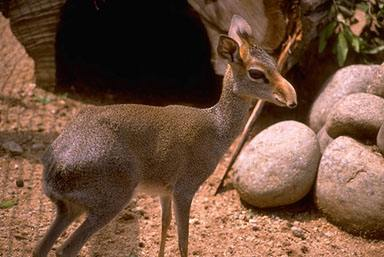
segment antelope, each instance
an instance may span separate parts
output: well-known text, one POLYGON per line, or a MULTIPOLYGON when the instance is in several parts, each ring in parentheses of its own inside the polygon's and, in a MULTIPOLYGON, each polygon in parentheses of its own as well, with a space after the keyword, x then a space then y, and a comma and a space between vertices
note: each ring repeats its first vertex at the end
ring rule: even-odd
POLYGON ((222 93, 218 102, 210 108, 197 108, 179 105, 172 105, 164 107, 130 104, 85 107, 48 148, 42 158, 44 166, 43 177, 43 188, 46 194, 56 206, 56 217, 43 238, 37 245, 33 252, 33 257, 46 257, 58 237, 80 214, 86 213, 85 220, 56 251, 56 255, 62 257, 75 257, 89 238, 113 219, 128 203, 136 190, 142 190, 159 196, 162 210, 162 218, 160 248, 158 256, 163 257, 167 231, 171 221, 171 206, 173 201, 177 228, 179 250, 181 257, 188 257, 189 218, 192 199, 199 187, 210 175, 229 146, 245 125, 250 107, 254 99, 262 99, 280 106, 295 107, 297 103, 296 92, 290 83, 278 73, 274 59, 257 45, 250 26, 241 16, 233 15, 228 35, 221 35, 217 47, 217 54, 228 61, 223 83, 222 93))

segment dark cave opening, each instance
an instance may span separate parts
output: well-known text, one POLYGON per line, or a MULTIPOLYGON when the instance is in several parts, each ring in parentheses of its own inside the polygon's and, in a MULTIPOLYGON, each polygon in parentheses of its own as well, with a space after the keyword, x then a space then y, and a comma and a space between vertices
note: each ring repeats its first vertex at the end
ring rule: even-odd
POLYGON ((73 92, 85 98, 99 97, 107 94, 112 97, 113 102, 130 102, 159 105, 176 104, 184 104, 202 107, 213 105, 218 99, 221 91, 220 80, 215 74, 211 61, 211 48, 207 33, 198 15, 186 1, 177 0, 157 1, 86 0, 67 0, 62 10, 56 38, 56 64, 57 92, 73 92))

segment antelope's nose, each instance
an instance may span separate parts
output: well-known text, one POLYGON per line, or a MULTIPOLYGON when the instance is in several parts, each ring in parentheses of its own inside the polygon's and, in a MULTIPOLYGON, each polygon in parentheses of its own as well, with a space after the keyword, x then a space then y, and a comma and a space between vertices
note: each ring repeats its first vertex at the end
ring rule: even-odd
POLYGON ((294 90, 289 92, 287 92, 281 93, 283 92, 275 91, 273 94, 275 102, 276 101, 275 103, 281 106, 283 106, 293 109, 291 108, 295 108, 297 105, 297 99, 295 91, 294 90))
POLYGON ((276 96, 279 98, 280 102, 284 103, 288 108, 295 108, 297 105, 297 97, 296 92, 293 86, 284 78, 280 75, 280 83, 277 84, 275 98, 276 96))
POLYGON ((297 102, 295 101, 293 102, 287 102, 287 107, 292 109, 296 107, 297 106, 297 102))

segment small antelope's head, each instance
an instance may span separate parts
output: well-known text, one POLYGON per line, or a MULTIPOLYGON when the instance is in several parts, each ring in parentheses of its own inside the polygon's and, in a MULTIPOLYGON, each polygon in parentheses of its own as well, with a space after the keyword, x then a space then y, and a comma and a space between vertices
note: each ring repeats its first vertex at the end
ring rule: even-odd
POLYGON ((281 106, 286 106, 293 109, 297 104, 297 100, 296 93, 293 87, 277 70, 276 63, 272 57, 264 50, 257 45, 256 41, 252 35, 252 30, 249 24, 240 16, 234 15, 232 19, 228 36, 224 35, 220 35, 217 51, 220 56, 228 61, 232 69, 232 74, 234 82, 234 86, 233 90, 235 94, 244 97, 261 99, 275 104, 281 106))

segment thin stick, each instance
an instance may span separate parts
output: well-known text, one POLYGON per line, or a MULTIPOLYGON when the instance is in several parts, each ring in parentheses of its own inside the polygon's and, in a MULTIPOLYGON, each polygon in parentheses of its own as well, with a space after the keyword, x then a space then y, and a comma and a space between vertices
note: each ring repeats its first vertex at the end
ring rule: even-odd
MULTIPOLYGON (((231 155, 223 176, 216 190, 214 195, 217 195, 223 186, 226 177, 228 173, 231 169, 243 147, 255 122, 261 113, 262 109, 264 105, 265 101, 259 99, 253 110, 239 138, 240 138, 234 150, 231 155)), ((287 42, 279 56, 277 66, 278 70, 281 72, 283 68, 288 56, 290 50, 293 44, 301 33, 301 30, 298 26, 295 31, 294 36, 289 36, 287 42)))

